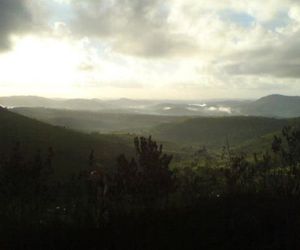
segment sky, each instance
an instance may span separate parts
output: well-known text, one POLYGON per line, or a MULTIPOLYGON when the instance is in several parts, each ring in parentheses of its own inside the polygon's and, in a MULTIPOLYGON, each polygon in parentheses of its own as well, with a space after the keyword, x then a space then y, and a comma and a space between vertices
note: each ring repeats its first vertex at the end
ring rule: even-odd
POLYGON ((116 98, 123 97, 141 99, 164 99, 257 98, 265 95, 277 93, 289 95, 300 95, 300 0, 251 0, 247 1, 235 0, 47 0, 0 0, 0 95, 38 95, 47 97, 116 98))

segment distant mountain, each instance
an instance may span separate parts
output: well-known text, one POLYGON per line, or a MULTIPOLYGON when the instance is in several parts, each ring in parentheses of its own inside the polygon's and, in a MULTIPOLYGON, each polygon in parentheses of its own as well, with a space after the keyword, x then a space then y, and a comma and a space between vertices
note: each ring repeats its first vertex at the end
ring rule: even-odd
POLYGON ((106 107, 102 100, 96 99, 53 99, 34 96, 13 96, 11 97, 0 97, 0 105, 7 107, 43 107, 52 108, 65 109, 86 110, 98 110, 102 109, 106 107))
MULTIPOLYGON (((57 108, 64 109, 79 110, 99 110, 107 108, 107 106, 102 100, 98 99, 70 99, 68 100, 56 101, 56 107, 53 108, 57 108)), ((44 106, 44 107, 48 108, 47 107, 48 106, 44 106)), ((49 108, 51 108, 52 107, 48 107, 49 108)))
POLYGON ((137 100, 125 98, 119 98, 121 99, 111 100, 106 100, 105 103, 112 108, 121 108, 138 109, 142 109, 150 105, 153 105, 160 102, 156 100, 137 100))
POLYGON ((147 106, 156 104, 158 101, 144 100, 135 100, 123 98, 114 100, 88 99, 56 99, 46 98, 34 96, 12 96, 10 97, 0 97, 0 105, 6 107, 38 107, 58 109, 84 110, 90 110, 94 111, 101 110, 117 110, 121 112, 126 109, 132 112, 138 111, 143 108, 147 106))
POLYGON ((248 104, 241 107, 241 112, 246 115, 251 115, 271 117, 283 117, 287 118, 292 117, 300 117, 300 96, 294 96, 274 95, 270 95, 261 98, 254 102, 248 104))
POLYGON ((144 114, 152 115, 175 116, 209 117, 216 116, 257 116, 285 118, 300 117, 300 96, 269 95, 261 98, 255 101, 245 100, 218 100, 196 101, 185 101, 147 100, 137 100, 124 98, 113 100, 89 99, 54 99, 32 96, 22 96, 0 97, 0 106, 11 107, 38 107, 54 109, 64 109, 84 111, 104 111, 108 113, 121 113, 144 114))
POLYGON ((189 101, 177 101, 175 100, 167 102, 163 100, 136 100, 124 98, 113 100, 87 99, 54 99, 32 96, 14 96, 10 97, 0 97, 0 105, 11 108, 14 107, 34 107, 56 109, 83 110, 90 111, 104 111, 112 113, 125 113, 144 114, 153 115, 176 116, 227 116, 240 114, 235 112, 236 108, 235 107, 245 102, 237 101, 211 101, 206 104, 205 102, 189 101))
POLYGON ((0 97, 0 106, 11 107, 52 107, 56 106, 57 101, 51 99, 35 96, 13 96, 9 97, 0 97))

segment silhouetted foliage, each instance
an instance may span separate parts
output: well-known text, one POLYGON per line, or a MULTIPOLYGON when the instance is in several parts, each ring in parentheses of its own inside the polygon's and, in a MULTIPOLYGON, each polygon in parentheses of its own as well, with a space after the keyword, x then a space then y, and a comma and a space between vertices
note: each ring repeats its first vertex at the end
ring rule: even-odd
MULTIPOLYGON (((86 158, 86 165, 80 173, 59 181, 54 179, 55 151, 51 146, 45 151, 39 149, 31 155, 27 154, 19 142, 14 145, 9 156, 0 154, 0 218, 2 222, 0 229, 0 237, 20 238, 25 242, 33 235, 39 235, 50 244, 45 246, 43 241, 28 244, 38 244, 40 249, 54 249, 58 239, 65 243, 64 249, 80 247, 86 249, 173 249, 297 249, 299 242, 300 217, 298 211, 300 207, 299 197, 300 177, 300 133, 297 129, 287 127, 282 130, 282 136, 276 136, 270 146, 270 152, 256 153, 251 157, 245 153, 232 150, 227 146, 219 158, 205 148, 190 155, 191 159, 181 166, 171 168, 172 156, 163 152, 163 147, 149 137, 134 138, 135 156, 131 159, 121 154, 116 160, 116 168, 108 168, 100 163, 97 158, 99 152, 92 150, 86 158)), ((11 248, 17 248, 14 240, 11 248)))
POLYGON ((128 200, 132 198, 133 202, 148 206, 154 205, 155 201, 167 199, 168 195, 172 190, 174 186, 174 182, 171 170, 168 168, 172 159, 172 156, 163 153, 163 146, 156 143, 151 137, 147 138, 141 137, 139 138, 135 137, 134 142, 136 153, 136 157, 129 160, 122 154, 118 159, 117 178, 118 188, 117 193, 128 196, 128 200))

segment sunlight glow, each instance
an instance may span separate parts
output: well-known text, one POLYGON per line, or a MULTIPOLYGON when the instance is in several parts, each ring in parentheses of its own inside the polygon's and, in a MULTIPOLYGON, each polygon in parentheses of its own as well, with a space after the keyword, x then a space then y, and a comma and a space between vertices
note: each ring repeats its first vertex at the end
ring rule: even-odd
POLYGON ((72 87, 72 84, 79 80, 78 67, 82 58, 82 55, 79 50, 67 41, 60 41, 48 38, 39 38, 30 36, 22 39, 15 38, 15 43, 16 45, 13 51, 8 52, 0 57, 0 68, 1 66, 0 82, 5 83, 6 86, 13 85, 16 87, 33 89, 43 86, 43 88, 63 89, 65 90, 72 87))

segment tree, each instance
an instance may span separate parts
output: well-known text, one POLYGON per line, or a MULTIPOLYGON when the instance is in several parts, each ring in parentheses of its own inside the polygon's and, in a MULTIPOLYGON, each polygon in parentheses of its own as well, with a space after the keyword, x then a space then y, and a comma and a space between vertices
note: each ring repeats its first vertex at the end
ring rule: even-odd
POLYGON ((300 130, 294 127, 287 126, 282 129, 282 137, 274 136, 272 144, 272 150, 275 155, 279 161, 279 167, 273 171, 273 175, 277 177, 278 180, 276 180, 278 190, 285 195, 300 195, 300 130))
POLYGON ((174 184, 172 173, 169 167, 172 159, 172 155, 163 154, 163 146, 156 143, 151 137, 146 138, 142 137, 133 139, 136 152, 136 158, 132 158, 130 161, 122 154, 118 159, 118 178, 119 188, 122 193, 129 195, 136 201, 142 202, 147 205, 160 198, 165 199, 173 188, 174 184))

